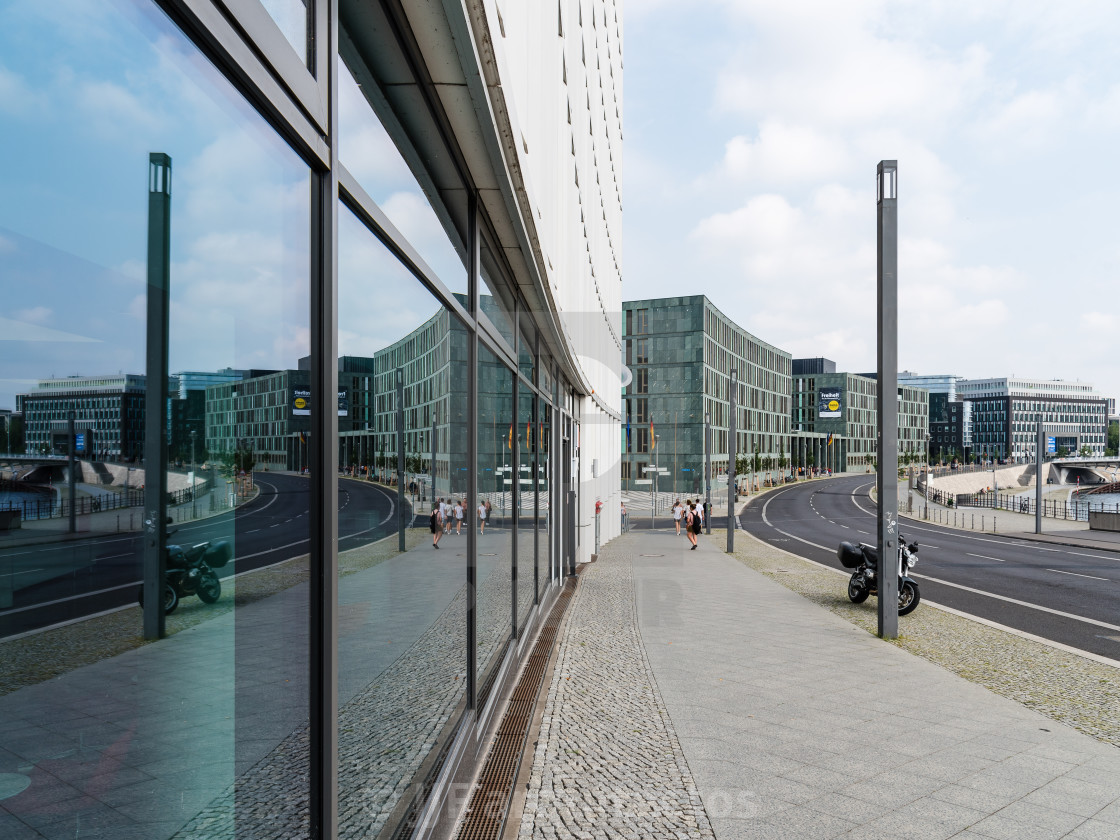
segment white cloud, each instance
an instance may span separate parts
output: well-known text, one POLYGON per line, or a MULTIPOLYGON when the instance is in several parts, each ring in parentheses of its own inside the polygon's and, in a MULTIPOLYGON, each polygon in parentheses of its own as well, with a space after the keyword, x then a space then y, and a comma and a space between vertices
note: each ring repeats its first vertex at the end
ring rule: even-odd
POLYGON ((762 124, 756 137, 736 136, 727 142, 723 165, 724 174, 734 178, 769 184, 781 183, 793 186, 805 182, 813 182, 847 173, 851 165, 843 139, 836 137, 827 137, 808 127, 789 125, 779 120, 768 120, 762 124))
POLYGON ((21 310, 16 313, 18 320, 31 324, 42 325, 49 321, 53 315, 53 311, 49 308, 42 306, 37 306, 27 309, 21 310))
POLYGON ((3 317, 0 317, 0 341, 37 342, 99 342, 99 340, 77 334, 54 329, 35 324, 3 317))

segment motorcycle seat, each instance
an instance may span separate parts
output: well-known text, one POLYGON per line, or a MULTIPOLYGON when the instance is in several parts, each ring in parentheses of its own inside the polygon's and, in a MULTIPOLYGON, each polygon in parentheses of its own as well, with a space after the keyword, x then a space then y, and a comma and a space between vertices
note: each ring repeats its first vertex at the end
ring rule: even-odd
POLYGON ((861 545, 862 555, 866 564, 871 569, 876 569, 878 561, 878 553, 877 549, 866 545, 861 545))

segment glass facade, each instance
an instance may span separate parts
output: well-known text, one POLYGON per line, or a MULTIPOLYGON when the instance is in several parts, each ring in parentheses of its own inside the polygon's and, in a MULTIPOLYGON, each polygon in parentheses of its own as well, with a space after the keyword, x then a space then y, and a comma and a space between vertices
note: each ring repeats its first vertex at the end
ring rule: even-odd
POLYGON ((753 453, 774 460, 773 468, 790 453, 791 381, 791 355, 756 338, 729 320, 703 296, 623 302, 626 328, 625 357, 634 379, 624 392, 626 422, 623 431, 623 488, 634 491, 658 468, 657 491, 696 496, 705 490, 706 419, 711 425, 711 478, 717 483, 728 471, 730 400, 730 373, 734 369, 738 376, 738 454, 744 458, 753 453))
MULTIPOLYGON (((448 836, 463 804, 454 793, 474 777, 485 742, 534 634, 561 586, 561 559, 582 557, 575 523, 583 489, 575 353, 522 269, 545 261, 509 245, 520 222, 482 196, 509 172, 469 172, 460 143, 482 143, 473 129, 456 136, 439 100, 411 94, 430 79, 407 18, 380 4, 302 0, 158 5, 148 0, 30 4, 0 0, 1 153, 0 276, 6 277, 0 400, 6 428, 26 427, 20 454, 0 467, 0 837, 135 840, 448 836)), ((445 29, 470 30, 469 10, 445 29)))

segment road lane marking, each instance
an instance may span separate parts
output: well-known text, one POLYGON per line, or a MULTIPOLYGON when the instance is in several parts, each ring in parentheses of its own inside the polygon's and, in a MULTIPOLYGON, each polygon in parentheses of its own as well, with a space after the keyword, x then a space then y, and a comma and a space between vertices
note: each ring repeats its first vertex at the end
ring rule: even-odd
POLYGON ((1057 553, 1062 553, 1060 549, 1056 549, 1041 547, 1035 547, 1041 551, 1045 551, 1057 553))
MULTIPOLYGON (((911 576, 994 599, 1018 605, 1024 607, 1120 632, 1120 626, 1110 624, 1086 617, 1072 614, 992 593, 925 575, 921 575, 911 572, 911 576)), ((769 521, 767 511, 770 502, 778 494, 772 494, 762 508, 762 519, 770 527, 782 534, 798 541, 832 553, 832 549, 802 538, 778 528, 769 521)), ((847 573, 833 567, 810 558, 801 558, 843 575, 847 573)))
POLYGON ((969 556, 1001 562, 1005 562, 1003 559, 999 558, 992 557, 984 555, 969 553, 966 552, 966 556, 969 556))
POLYGON ((928 576, 911 573, 911 576, 958 589, 1036 610, 1120 632, 1120 626, 1110 624, 1086 617, 1068 613, 1034 604, 1005 596, 999 595, 959 584, 928 576))
POLYGON ((1109 582, 1109 579, 1093 576, 1052 569, 1046 569, 1047 571, 1085 578, 1109 582))

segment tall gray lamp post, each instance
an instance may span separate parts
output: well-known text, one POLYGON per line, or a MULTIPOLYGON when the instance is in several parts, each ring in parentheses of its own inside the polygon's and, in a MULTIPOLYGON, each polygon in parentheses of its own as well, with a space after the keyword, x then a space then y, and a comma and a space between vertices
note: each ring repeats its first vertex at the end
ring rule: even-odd
POLYGON ((879 559, 878 580, 878 636, 892 640, 898 636, 898 579, 896 570, 898 549, 897 448, 898 431, 897 370, 897 160, 882 160, 877 166, 877 291, 878 339, 877 343, 878 405, 877 417, 878 445, 878 499, 877 544, 879 559))
POLYGON ((190 433, 191 443, 191 459, 190 482, 190 488, 192 504, 192 519, 197 517, 195 472, 196 456, 196 443, 197 431, 192 429, 190 433))
MULTIPOLYGON (((705 436, 704 440, 705 448, 705 503, 704 507, 705 511, 711 510, 711 435, 710 412, 705 411, 705 436)), ((709 521, 707 533, 710 533, 710 523, 709 521)))

